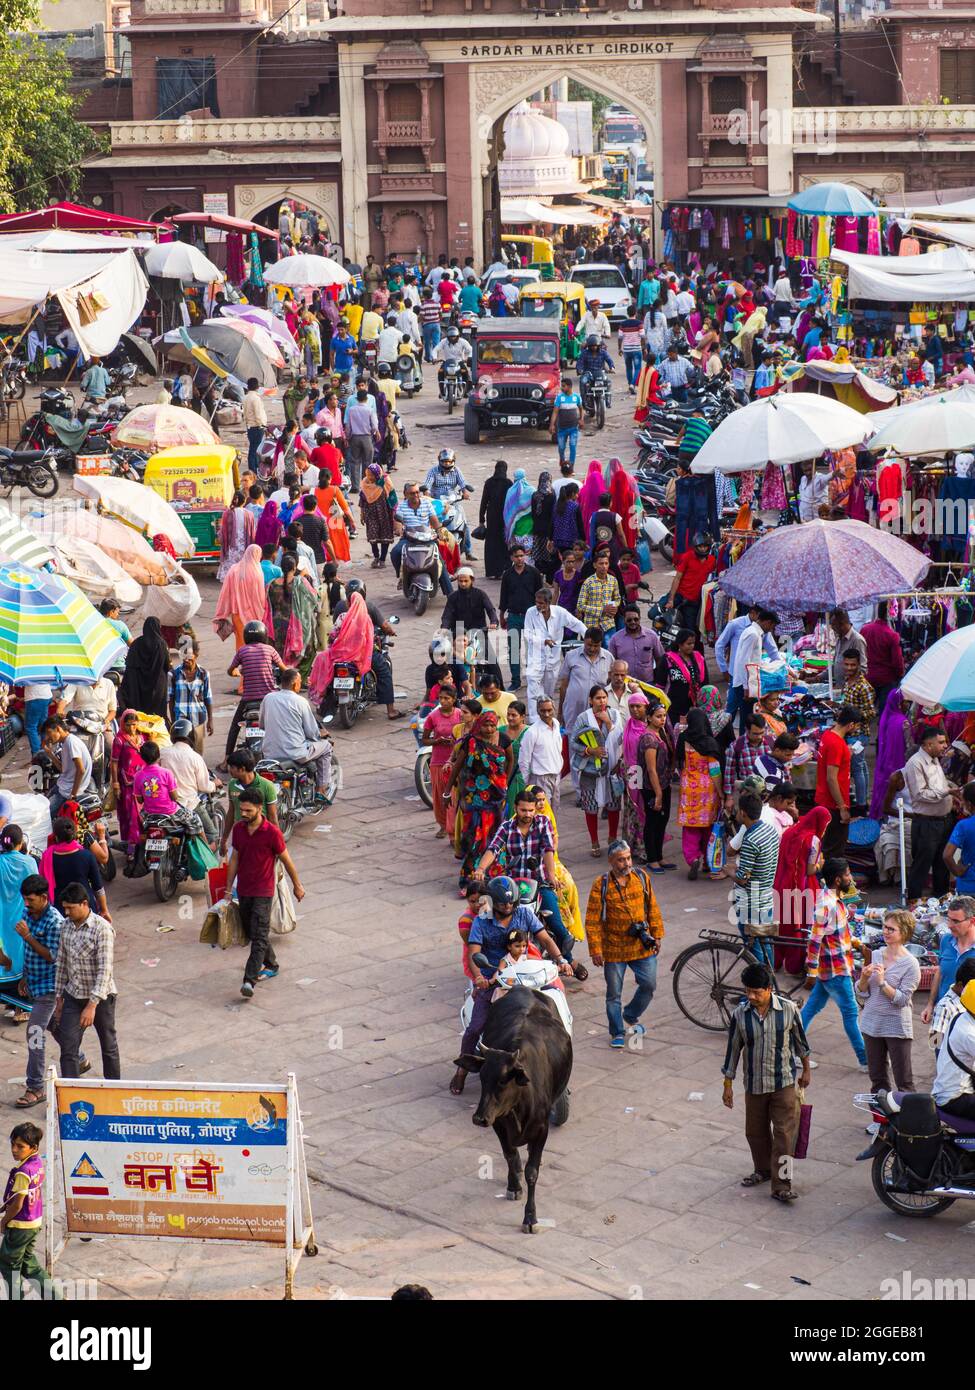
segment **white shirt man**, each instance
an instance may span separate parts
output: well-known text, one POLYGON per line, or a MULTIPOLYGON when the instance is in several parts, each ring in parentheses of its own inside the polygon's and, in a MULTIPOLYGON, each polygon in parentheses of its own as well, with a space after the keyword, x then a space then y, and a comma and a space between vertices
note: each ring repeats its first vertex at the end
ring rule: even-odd
POLYGON ((818 473, 814 470, 811 476, 803 475, 799 483, 798 497, 800 520, 804 522, 818 519, 818 507, 828 499, 829 479, 827 475, 818 473))
MULTIPOLYGON (((401 334, 408 334, 415 346, 422 346, 422 336, 416 313, 415 313, 412 305, 398 312, 396 316, 396 325, 401 334)), ((419 303, 419 296, 415 302, 419 303)))
POLYGON ((160 765, 173 773, 176 779, 176 801, 189 811, 195 810, 199 804, 201 794, 215 789, 205 760, 186 742, 181 740, 160 749, 160 765))
POLYGON ((407 312, 420 305, 421 299, 418 288, 415 283, 405 283, 402 289, 401 293, 404 303, 407 307, 407 312))
POLYGON ((92 711, 106 727, 115 716, 117 705, 116 688, 112 682, 102 677, 95 681, 93 685, 71 684, 67 685, 61 694, 61 714, 73 713, 78 714, 84 711, 92 711))
POLYGON ((787 274, 783 271, 774 283, 773 290, 774 305, 791 308, 794 303, 791 283, 787 274))
MULTIPOLYGON (((932 1095, 937 1105, 942 1106, 961 1097, 966 1097, 965 1109, 969 1118, 975 1111, 975 1100, 971 1070, 975 1068, 975 1018, 963 1007, 950 1024, 938 1053, 937 1069, 932 1088, 932 1095), (959 1066, 952 1058, 946 1041, 954 1055, 963 1065, 959 1066)), ((963 1113, 960 1108, 956 1113, 963 1113)))
POLYGON ((548 603, 540 607, 537 602, 525 614, 522 638, 524 647, 527 688, 526 700, 530 723, 538 722, 537 702, 542 695, 553 697, 562 660, 561 646, 567 629, 583 637, 586 625, 561 606, 548 603))
POLYGON ((246 429, 259 427, 264 428, 267 424, 267 416, 265 406, 260 394, 256 391, 249 391, 244 395, 242 404, 243 422, 246 429))
POLYGON ((580 322, 579 333, 583 342, 591 335, 596 335, 605 343, 611 338, 611 328, 607 316, 597 307, 588 307, 580 322))
POLYGON ((446 274, 446 268, 438 264, 431 269, 424 281, 425 285, 432 288, 436 292, 439 286, 440 282, 446 274))
POLYGON ((686 317, 694 310, 695 304, 695 299, 693 294, 689 291, 680 291, 676 297, 678 315, 686 317))
POLYGON ((513 313, 517 311, 519 300, 520 290, 518 284, 511 282, 507 282, 502 285, 502 292, 504 296, 507 308, 513 313))
POLYGON ((378 341, 378 362, 384 362, 390 365, 394 365, 398 357, 403 330, 397 325, 387 325, 380 334, 378 341))
POLYGON ((453 362, 466 363, 470 361, 472 356, 471 346, 464 337, 460 337, 452 342, 446 338, 441 340, 434 352, 434 360, 440 362, 453 362))
POLYGON ((758 622, 753 619, 740 635, 737 645, 731 675, 731 686, 746 688, 748 675, 747 669, 748 665, 761 662, 765 634, 758 622))
POLYGON ((522 737, 519 747, 519 770, 527 785, 537 784, 543 787, 553 808, 558 808, 563 765, 563 745, 561 729, 554 715, 554 703, 543 700, 544 717, 539 717, 537 709, 533 707, 534 722, 530 723, 522 737))

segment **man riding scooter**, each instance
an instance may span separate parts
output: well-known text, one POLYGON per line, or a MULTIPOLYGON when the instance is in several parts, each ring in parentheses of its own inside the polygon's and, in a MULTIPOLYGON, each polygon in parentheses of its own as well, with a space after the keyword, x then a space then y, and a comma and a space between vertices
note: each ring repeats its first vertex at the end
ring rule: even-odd
MULTIPOLYGON (((584 400, 588 413, 592 414, 591 399, 591 390, 593 383, 605 373, 614 371, 614 365, 599 336, 591 333, 586 339, 585 344, 577 360, 577 370, 584 400)), ((607 409, 611 404, 611 398, 608 383, 605 396, 607 409)))
MULTIPOLYGON (((429 470, 424 483, 425 488, 433 499, 440 499, 458 490, 471 495, 475 490, 464 478, 456 462, 456 455, 453 449, 445 448, 440 451, 437 464, 429 470)), ((464 515, 463 551, 465 558, 472 559, 470 528, 464 515)), ((455 504, 455 508, 463 514, 459 504, 455 504)))
POLYGON ((448 363, 457 363, 465 392, 469 392, 472 385, 469 364, 472 357, 471 345, 462 337, 456 324, 452 324, 447 329, 446 336, 439 344, 434 354, 434 360, 440 363, 438 374, 438 386, 440 397, 444 398, 444 384, 445 370, 448 363))

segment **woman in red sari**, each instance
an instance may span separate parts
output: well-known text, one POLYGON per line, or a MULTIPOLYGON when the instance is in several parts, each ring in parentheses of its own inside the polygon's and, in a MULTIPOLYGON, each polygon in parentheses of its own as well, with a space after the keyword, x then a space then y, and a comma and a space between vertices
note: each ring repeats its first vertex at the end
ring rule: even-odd
POLYGON ((114 740, 111 752, 111 773, 112 787, 115 793, 120 837, 126 846, 127 854, 131 857, 140 837, 139 815, 133 788, 133 780, 136 772, 145 764, 140 751, 146 737, 138 731, 138 712, 127 709, 123 714, 119 731, 114 740))
POLYGON ((618 458, 612 458, 609 463, 609 483, 611 499, 611 509, 621 517, 622 528, 627 548, 634 551, 638 537, 637 524, 638 491, 635 482, 618 458))
MULTIPOLYGON (((778 864, 774 881, 774 897, 777 915, 777 935, 802 940, 809 934, 819 886, 816 874, 822 859, 821 842, 830 821, 830 812, 823 807, 815 807, 784 833, 780 844, 778 864)), ((775 967, 795 976, 804 974, 805 944, 801 945, 775 948, 775 967)))

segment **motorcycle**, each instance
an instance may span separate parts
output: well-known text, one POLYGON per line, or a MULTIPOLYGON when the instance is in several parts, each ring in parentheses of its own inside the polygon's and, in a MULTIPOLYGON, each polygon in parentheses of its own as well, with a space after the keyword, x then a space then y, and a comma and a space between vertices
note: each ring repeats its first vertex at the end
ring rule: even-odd
POLYGON ((398 356, 395 366, 395 376, 403 394, 410 398, 422 389, 422 374, 418 363, 414 354, 403 352, 398 356))
POLYGON ((924 1093, 880 1092, 854 1095, 854 1106, 868 1111, 879 1128, 872 1143, 861 1159, 872 1158, 871 1178, 876 1195, 891 1210, 901 1216, 928 1217, 939 1214, 959 1199, 975 1199, 975 1121, 952 1115, 937 1106, 932 1096, 924 1093))
POLYGON ((87 748, 92 760, 92 782, 96 791, 103 797, 107 791, 109 783, 109 762, 110 748, 103 722, 95 711, 89 709, 69 712, 67 719, 69 729, 78 736, 87 748))
POLYGON ((142 483, 148 460, 147 455, 138 449, 127 447, 119 447, 113 449, 110 457, 111 475, 142 483))
MULTIPOLYGON (((79 794, 78 801, 80 809, 93 832, 98 822, 103 819, 104 814, 102 799, 96 791, 87 791, 79 794)), ((116 878, 117 868, 112 850, 116 847, 106 834, 106 843, 109 848, 109 855, 105 864, 100 864, 101 877, 107 882, 111 882, 116 878)))
POLYGON ((611 405, 610 387, 607 378, 602 374, 595 376, 585 372, 580 382, 584 409, 589 416, 594 418, 597 429, 602 429, 605 424, 607 408, 611 405))
POLYGON ((477 331, 478 321, 478 315, 470 310, 461 310, 457 315, 456 321, 462 337, 468 342, 473 349, 477 331))
POLYGON ((433 593, 439 581, 441 561, 434 532, 428 527, 408 532, 402 554, 401 574, 403 595, 412 605, 417 616, 423 616, 433 593))
POLYGON ((445 366, 442 387, 442 395, 447 405, 448 415, 453 413, 455 406, 467 396, 469 389, 467 380, 459 362, 447 362, 445 366))
POLYGON ((455 489, 441 497, 431 499, 441 525, 446 530, 454 537, 461 552, 465 551, 465 538, 467 531, 467 522, 463 507, 465 492, 460 489, 455 489))
POLYGON ((14 450, 0 446, 0 496, 9 497, 15 486, 26 486, 31 493, 40 498, 53 497, 59 490, 59 481, 56 471, 58 451, 52 448, 14 450))
POLYGON ((429 808, 433 808, 432 782, 430 768, 432 748, 422 743, 423 722, 435 707, 431 704, 422 704, 413 714, 409 727, 416 741, 416 752, 414 762, 414 784, 421 801, 429 808))
POLYGON ((23 360, 13 356, 8 356, 0 366, 0 401, 4 404, 23 399, 27 386, 27 364, 23 360))
MULTIPOLYGON (((180 884, 190 876, 189 841, 195 836, 203 837, 203 825, 196 813, 181 808, 178 812, 168 815, 149 815, 144 818, 145 841, 144 848, 146 869, 153 874, 153 887, 159 902, 168 902, 176 895, 180 884)), ((209 810, 216 828, 218 845, 222 836, 225 813, 223 807, 205 793, 200 800, 209 810)))
POLYGON ((664 507, 659 507, 660 515, 654 516, 645 511, 641 525, 641 532, 651 549, 658 549, 668 562, 672 562, 674 557, 674 543, 673 516, 664 507))
MULTIPOLYGON (((369 706, 378 703, 376 674, 372 669, 360 673, 356 662, 344 661, 336 663, 331 684, 325 693, 319 709, 319 714, 322 718, 333 709, 337 710, 339 721, 344 729, 352 729, 360 714, 369 706)), ((384 654, 389 650, 392 641, 386 634, 377 633, 375 639, 375 649, 384 654)))
POLYGON ((235 746, 249 748, 259 758, 264 738, 264 731, 260 724, 260 701, 255 701, 245 705, 242 715, 235 746))
POLYGON ((362 370, 374 374, 378 364, 378 340, 372 339, 361 342, 359 350, 359 363, 362 370))
POLYGON ((316 815, 332 804, 342 784, 341 768, 329 735, 322 731, 330 746, 329 779, 324 799, 318 798, 314 765, 266 758, 257 764, 256 771, 278 787, 277 813, 279 827, 286 842, 303 818, 316 815))

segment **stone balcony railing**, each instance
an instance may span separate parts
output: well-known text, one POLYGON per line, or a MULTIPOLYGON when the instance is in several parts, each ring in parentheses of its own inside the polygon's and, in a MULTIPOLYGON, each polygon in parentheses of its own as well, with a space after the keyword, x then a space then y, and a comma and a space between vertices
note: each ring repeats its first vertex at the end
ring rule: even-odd
POLYGON ((840 137, 879 135, 915 137, 923 133, 935 136, 968 133, 975 133, 975 106, 965 105, 819 107, 812 108, 798 107, 793 109, 793 132, 798 139, 821 131, 840 137))
POLYGON ((230 119, 194 119, 117 122, 110 123, 112 149, 154 147, 171 148, 182 144, 216 146, 224 145, 307 144, 336 142, 341 138, 339 117, 297 117, 230 119))

